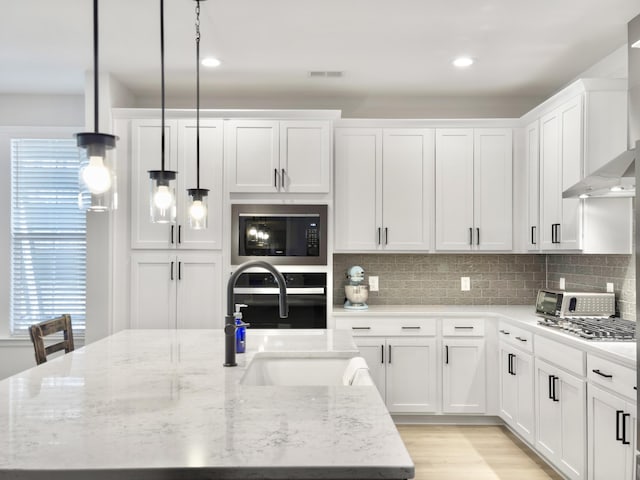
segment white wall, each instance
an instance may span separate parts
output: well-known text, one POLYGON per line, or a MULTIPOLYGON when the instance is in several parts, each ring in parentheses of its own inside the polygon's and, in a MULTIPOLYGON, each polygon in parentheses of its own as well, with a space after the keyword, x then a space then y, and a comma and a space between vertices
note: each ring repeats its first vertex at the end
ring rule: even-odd
MULTIPOLYGON (((328 96, 304 94, 293 92, 266 92, 262 94, 242 95, 217 95, 205 94, 201 100, 201 107, 207 109, 330 109, 342 111, 342 118, 396 118, 413 119, 436 118, 518 118, 545 99, 541 97, 510 97, 498 96, 468 97, 437 96, 385 95, 338 95, 328 96)), ((194 99, 190 97, 169 97, 166 101, 167 108, 194 108, 194 99)), ((159 108, 161 99, 154 97, 136 97, 135 108, 159 108)))

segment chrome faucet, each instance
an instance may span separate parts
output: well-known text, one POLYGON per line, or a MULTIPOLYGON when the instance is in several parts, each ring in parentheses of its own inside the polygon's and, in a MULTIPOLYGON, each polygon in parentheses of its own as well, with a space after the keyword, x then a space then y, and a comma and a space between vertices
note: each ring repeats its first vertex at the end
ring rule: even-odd
POLYGON ((234 292, 234 288, 237 280, 241 273, 250 268, 259 267, 267 270, 274 276, 279 288, 279 313, 281 318, 286 318, 288 315, 288 308, 285 278, 275 267, 266 261, 257 260, 247 262, 242 264, 236 269, 228 280, 227 289, 227 309, 224 328, 225 338, 225 358, 224 367, 230 367, 237 366, 236 359, 236 348, 235 339, 236 327, 233 313, 233 308, 235 303, 234 292))

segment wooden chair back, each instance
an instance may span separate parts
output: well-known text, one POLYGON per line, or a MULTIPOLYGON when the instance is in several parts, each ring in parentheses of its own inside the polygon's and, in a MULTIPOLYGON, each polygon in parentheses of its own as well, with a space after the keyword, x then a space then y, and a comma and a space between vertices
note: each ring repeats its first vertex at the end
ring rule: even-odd
POLYGON ((29 330, 30 336, 34 346, 36 362, 39 365, 47 361, 47 356, 53 353, 63 350, 68 353, 74 350, 74 345, 71 318, 69 314, 63 314, 62 316, 41 322, 30 326, 29 330), (63 332, 63 340, 45 347, 44 337, 61 331, 63 332))

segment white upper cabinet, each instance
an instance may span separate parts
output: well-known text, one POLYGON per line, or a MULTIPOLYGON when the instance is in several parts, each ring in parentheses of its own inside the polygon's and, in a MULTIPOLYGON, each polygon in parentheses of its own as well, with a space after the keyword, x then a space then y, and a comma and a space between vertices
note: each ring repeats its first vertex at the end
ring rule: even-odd
POLYGON ((580 199, 562 199, 562 192, 580 180, 582 169, 582 127, 583 109, 582 96, 580 95, 540 119, 540 167, 541 189, 541 241, 543 250, 559 248, 571 250, 578 250, 582 248, 581 221, 582 223, 580 199))
POLYGON ((330 191, 331 142, 330 137, 331 131, 329 122, 323 121, 282 121, 280 125, 280 191, 303 193, 325 193, 330 191))
POLYGON ((161 122, 155 119, 131 120, 132 151, 131 246, 135 249, 162 249, 173 248, 196 249, 222 249, 221 239, 222 199, 222 120, 200 119, 200 187, 209 189, 209 228, 198 231, 191 230, 188 225, 187 211, 190 198, 187 193, 187 188, 196 188, 196 119, 182 120, 169 120, 165 122, 165 169, 179 172, 175 183, 177 215, 175 225, 155 224, 150 221, 149 190, 149 170, 159 170, 161 157, 161 122))
POLYGON ((527 224, 528 231, 526 237, 526 248, 530 251, 538 251, 540 248, 540 230, 539 226, 540 218, 540 165, 539 146, 540 142, 539 123, 537 120, 529 124, 525 129, 525 147, 527 178, 527 224))
POLYGON ((382 160, 382 129, 337 128, 335 132, 335 250, 369 251, 378 249, 380 231, 377 227, 381 222, 381 200, 378 167, 382 160))
POLYGON ((230 192, 258 193, 262 192, 271 193, 283 192, 300 193, 328 193, 330 189, 331 143, 331 123, 327 121, 295 120, 287 121, 260 120, 230 120, 225 123, 225 155, 227 170, 227 184, 230 192))
POLYGON ((436 182, 436 250, 512 250, 512 129, 492 129, 436 129, 436 182))
POLYGON ((335 249, 341 251, 426 251, 430 248, 433 201, 433 181, 434 131, 430 129, 396 128, 337 128, 335 135, 336 150, 335 159, 335 249))
POLYGON ((525 130, 528 194, 528 219, 526 237, 526 250, 561 251, 581 251, 585 253, 631 253, 632 243, 632 206, 630 198, 588 198, 584 200, 576 198, 562 199, 562 192, 567 189, 626 149, 626 107, 627 97, 625 83, 614 80, 580 80, 560 92, 525 116, 529 123, 525 130), (536 228, 535 196, 535 183, 539 181, 539 222, 536 228), (535 136, 539 135, 538 149, 536 149, 535 136), (539 170, 534 166, 539 157, 539 170))

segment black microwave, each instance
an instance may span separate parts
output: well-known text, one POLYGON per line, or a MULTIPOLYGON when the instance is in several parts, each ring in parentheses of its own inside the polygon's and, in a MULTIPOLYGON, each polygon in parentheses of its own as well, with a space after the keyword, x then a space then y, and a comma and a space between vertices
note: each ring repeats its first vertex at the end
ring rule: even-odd
POLYGON ((232 214, 231 263, 235 265, 258 259, 281 265, 327 265, 327 205, 273 204, 232 204, 232 214))

